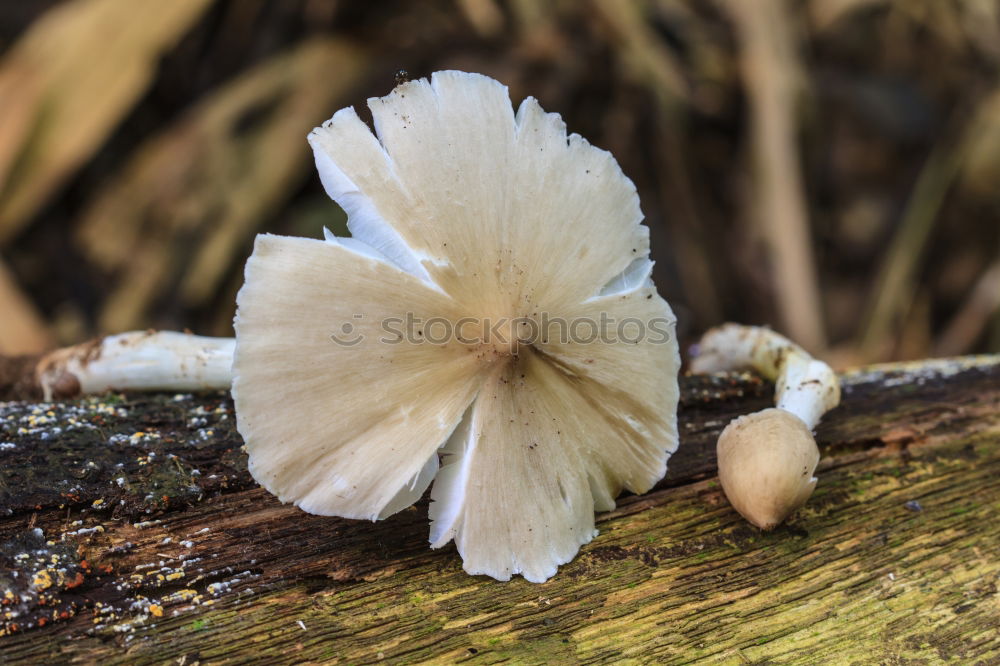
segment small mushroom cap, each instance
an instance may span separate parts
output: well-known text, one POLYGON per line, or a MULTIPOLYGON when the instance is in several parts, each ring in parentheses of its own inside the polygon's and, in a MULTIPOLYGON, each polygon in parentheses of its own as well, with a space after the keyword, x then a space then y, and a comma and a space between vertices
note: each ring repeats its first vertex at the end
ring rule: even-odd
POLYGON ((820 457, 813 435, 801 419, 783 409, 771 408, 735 419, 724 430, 718 439, 717 450, 719 478, 725 494, 735 509, 750 522, 765 530, 773 529, 807 501, 817 481, 813 475, 820 457))

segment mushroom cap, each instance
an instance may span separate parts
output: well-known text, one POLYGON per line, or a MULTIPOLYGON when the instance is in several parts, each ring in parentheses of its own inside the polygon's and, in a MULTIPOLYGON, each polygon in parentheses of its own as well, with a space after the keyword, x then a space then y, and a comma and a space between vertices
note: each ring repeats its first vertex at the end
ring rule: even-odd
POLYGON ((414 503, 433 480, 430 541, 435 548, 454 539, 467 571, 506 580, 515 574, 543 582, 595 535, 594 510, 610 510, 622 489, 643 493, 665 474, 667 458, 677 447, 678 353, 672 312, 651 282, 648 237, 635 188, 608 152, 593 147, 528 97, 514 114, 506 87, 488 77, 460 72, 437 72, 430 78, 400 84, 389 96, 369 100, 375 133, 349 108, 341 110, 309 136, 325 191, 347 212, 351 238, 306 239, 258 236, 238 299, 233 390, 239 431, 246 441, 252 476, 278 497, 317 514, 377 520, 414 503), (387 335, 386 322, 411 319, 454 325, 460 335, 429 345, 430 328, 416 331, 424 338, 387 335), (538 325, 539 334, 503 344, 462 338, 516 318, 538 325), (624 325, 625 319, 647 327, 640 340, 624 325), (358 343, 336 344, 331 338, 347 331, 358 343), (567 336, 557 322, 586 324, 567 336))
POLYGON ((773 529, 807 501, 813 490, 817 480, 813 475, 820 458, 820 454, 812 434, 800 418, 782 409, 770 408, 734 419, 724 430, 717 443, 718 472, 721 485, 731 504, 748 521, 765 530, 773 529))

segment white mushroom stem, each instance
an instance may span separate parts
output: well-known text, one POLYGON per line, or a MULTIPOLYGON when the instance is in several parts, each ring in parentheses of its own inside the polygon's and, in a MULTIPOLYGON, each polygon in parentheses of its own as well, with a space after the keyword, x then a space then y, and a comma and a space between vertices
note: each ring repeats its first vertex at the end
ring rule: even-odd
POLYGON ((840 403, 840 386, 836 375, 829 365, 815 359, 799 346, 783 336, 767 328, 739 325, 730 323, 710 330, 704 334, 697 346, 690 367, 694 373, 708 373, 747 369, 753 369, 776 384, 776 406, 799 417, 811 431, 815 428, 823 414, 840 403))
POLYGON ((232 377, 231 369, 235 342, 233 338, 202 337, 186 333, 144 331, 123 333, 56 350, 42 357, 36 367, 37 381, 45 400, 82 394, 102 393, 111 390, 151 390, 184 391, 230 389, 232 377))
POLYGON ((773 529, 807 501, 817 481, 813 474, 820 458, 812 431, 824 413, 840 402, 840 387, 836 375, 828 365, 814 359, 799 346, 769 329, 730 324, 706 332, 695 350, 691 367, 694 372, 706 373, 750 368, 776 382, 776 407, 735 418, 720 434, 717 444, 717 458, 720 483, 733 507, 750 522, 765 530, 773 529))

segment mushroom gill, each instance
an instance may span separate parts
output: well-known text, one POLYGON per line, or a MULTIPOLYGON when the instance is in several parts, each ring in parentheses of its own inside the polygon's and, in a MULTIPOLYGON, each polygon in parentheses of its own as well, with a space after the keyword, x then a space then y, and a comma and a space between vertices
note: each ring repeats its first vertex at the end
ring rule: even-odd
POLYGON ((411 504, 433 483, 430 510, 432 547, 455 541, 467 571, 506 580, 515 574, 543 582, 595 535, 594 510, 609 510, 622 489, 643 493, 665 474, 667 458, 677 447, 678 354, 672 313, 651 282, 648 240, 635 188, 608 152, 595 148, 528 97, 514 114, 506 87, 486 76, 440 71, 430 78, 401 84, 386 97, 369 100, 375 133, 349 108, 341 110, 309 136, 325 191, 347 212, 351 237, 314 240, 263 235, 258 237, 238 299, 233 394, 254 477, 273 494, 312 513, 378 520, 411 504))

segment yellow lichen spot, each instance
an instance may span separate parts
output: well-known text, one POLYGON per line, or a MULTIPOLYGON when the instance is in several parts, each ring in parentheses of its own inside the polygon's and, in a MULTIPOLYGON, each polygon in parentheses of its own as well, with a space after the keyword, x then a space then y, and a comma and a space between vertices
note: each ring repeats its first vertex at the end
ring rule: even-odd
POLYGON ((104 503, 104 499, 97 499, 93 501, 92 505, 93 507, 97 507, 103 504, 104 503))
POLYGON ((170 573, 166 575, 166 580, 171 581, 179 579, 184 577, 184 572, 180 571, 170 573))
POLYGON ((163 611, 162 607, 157 604, 150 604, 149 609, 150 613, 156 617, 163 617, 163 611))
POLYGON ((52 580, 50 572, 47 570, 43 570, 36 573, 32 581, 33 586, 39 589, 46 589, 52 586, 52 580))
POLYGON ((199 595, 192 589, 182 589, 171 594, 164 598, 165 600, 174 601, 188 601, 199 595))

